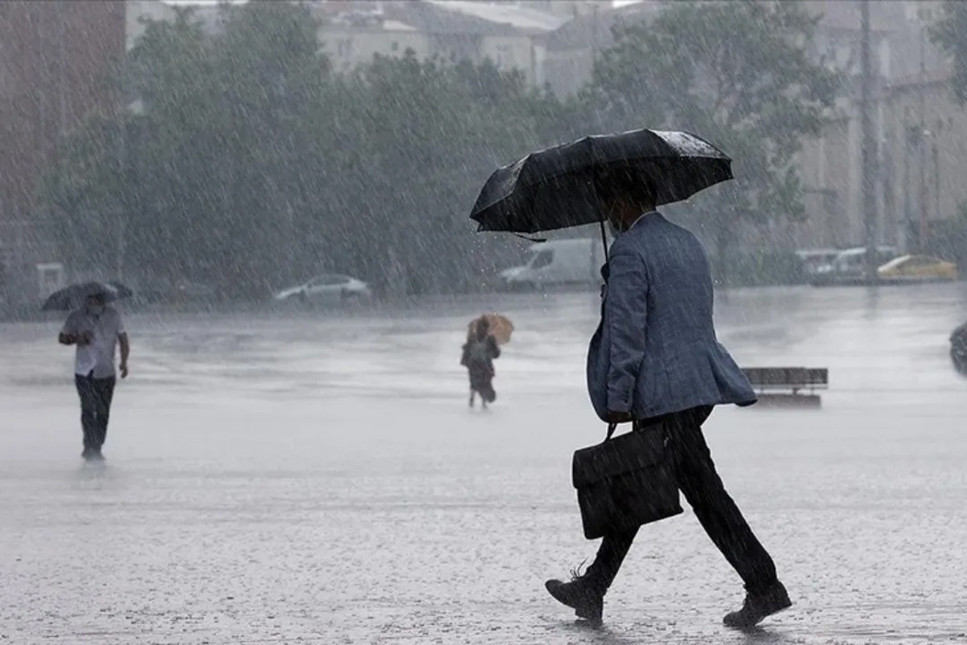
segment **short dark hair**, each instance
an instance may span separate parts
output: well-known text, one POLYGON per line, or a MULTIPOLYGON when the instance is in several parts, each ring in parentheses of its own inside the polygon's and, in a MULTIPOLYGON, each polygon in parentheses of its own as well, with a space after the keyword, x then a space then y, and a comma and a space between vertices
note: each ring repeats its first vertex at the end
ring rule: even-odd
POLYGON ((642 173, 625 169, 617 169, 598 173, 595 178, 595 188, 599 199, 605 204, 609 204, 620 198, 628 199, 634 202, 636 206, 645 207, 652 207, 656 205, 657 199, 657 191, 654 183, 651 178, 642 173))

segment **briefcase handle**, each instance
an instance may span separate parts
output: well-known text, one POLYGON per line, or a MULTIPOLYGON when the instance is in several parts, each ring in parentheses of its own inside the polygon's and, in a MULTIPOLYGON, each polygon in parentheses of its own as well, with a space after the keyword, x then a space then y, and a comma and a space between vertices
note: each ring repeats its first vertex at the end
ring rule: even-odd
MULTIPOLYGON (((609 423, 608 426, 606 437, 604 441, 606 442, 612 439, 614 433, 618 425, 617 423, 609 423)), ((634 424, 634 429, 638 431, 639 427, 635 421, 634 424)), ((666 437, 666 445, 668 442, 668 437, 666 437)))
POLYGON ((607 432, 605 442, 611 440, 613 435, 616 430, 618 423, 609 423, 607 432))

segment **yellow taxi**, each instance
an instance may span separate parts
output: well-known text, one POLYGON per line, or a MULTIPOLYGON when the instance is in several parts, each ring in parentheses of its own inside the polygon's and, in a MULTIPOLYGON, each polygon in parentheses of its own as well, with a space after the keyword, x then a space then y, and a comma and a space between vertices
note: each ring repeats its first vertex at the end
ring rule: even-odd
POLYGON ((880 279, 892 281, 915 282, 957 280, 957 266, 953 263, 938 258, 921 255, 903 255, 888 262, 878 268, 878 275, 880 279))

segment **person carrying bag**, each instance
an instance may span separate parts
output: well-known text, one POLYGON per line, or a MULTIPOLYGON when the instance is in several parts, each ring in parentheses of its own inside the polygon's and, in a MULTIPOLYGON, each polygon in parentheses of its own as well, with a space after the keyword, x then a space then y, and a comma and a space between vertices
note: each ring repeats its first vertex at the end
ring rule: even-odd
POLYGON ((611 427, 605 442, 576 452, 572 466, 586 538, 602 537, 596 558, 584 573, 567 582, 551 578, 544 585, 555 599, 593 623, 601 623, 604 599, 642 524, 679 514, 678 490, 685 496, 704 529, 746 585, 744 606, 724 617, 726 626, 745 629, 792 605, 770 556, 757 539, 718 476, 701 428, 716 404, 751 405, 757 399, 746 377, 716 337, 713 321, 713 289, 708 259, 697 237, 656 212, 656 188, 642 178, 619 174, 595 189, 615 236, 605 268, 601 321, 588 350, 587 381, 593 409, 611 427), (612 438, 615 425, 632 422, 634 431, 612 438))

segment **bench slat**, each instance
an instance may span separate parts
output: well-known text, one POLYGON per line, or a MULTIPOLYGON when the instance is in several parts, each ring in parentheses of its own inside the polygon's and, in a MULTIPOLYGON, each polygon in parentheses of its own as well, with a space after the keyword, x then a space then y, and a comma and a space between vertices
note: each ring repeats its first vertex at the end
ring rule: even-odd
POLYGON ((826 389, 828 385, 828 368, 781 367, 777 368, 743 368, 744 373, 754 387, 760 389, 826 389))

